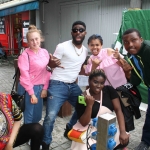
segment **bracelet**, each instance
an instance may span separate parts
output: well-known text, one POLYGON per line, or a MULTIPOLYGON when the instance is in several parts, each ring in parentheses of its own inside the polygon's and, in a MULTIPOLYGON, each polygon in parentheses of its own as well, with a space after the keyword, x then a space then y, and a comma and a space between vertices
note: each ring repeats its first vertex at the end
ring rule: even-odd
POLYGON ((52 70, 47 64, 46 69, 46 70, 51 72, 52 70))

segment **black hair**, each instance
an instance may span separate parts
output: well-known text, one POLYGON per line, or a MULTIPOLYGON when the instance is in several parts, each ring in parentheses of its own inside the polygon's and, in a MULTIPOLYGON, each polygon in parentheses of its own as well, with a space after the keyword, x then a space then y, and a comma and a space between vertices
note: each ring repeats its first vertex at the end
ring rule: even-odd
POLYGON ((100 69, 96 69, 92 71, 89 76, 89 81, 93 79, 94 77, 101 76, 106 80, 107 77, 106 76, 104 72, 104 70, 100 69))
POLYGON ((123 39, 123 36, 131 33, 136 32, 139 37, 141 37, 141 33, 139 32, 140 31, 134 28, 131 28, 127 30, 123 33, 122 37, 123 39))
POLYGON ((74 26, 77 25, 82 25, 86 30, 86 26, 84 22, 80 21, 75 21, 72 25, 72 30, 74 26))
POLYGON ((88 46, 89 44, 92 40, 98 39, 100 41, 101 45, 103 45, 103 41, 102 37, 98 34, 94 34, 88 38, 88 46))

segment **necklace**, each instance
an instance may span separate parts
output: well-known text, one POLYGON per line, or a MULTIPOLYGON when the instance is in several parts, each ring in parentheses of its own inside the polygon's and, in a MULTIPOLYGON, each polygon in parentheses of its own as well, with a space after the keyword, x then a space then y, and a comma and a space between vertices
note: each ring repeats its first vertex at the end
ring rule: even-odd
POLYGON ((78 56, 80 56, 82 54, 83 50, 83 46, 82 45, 82 49, 79 55, 78 51, 77 53, 76 46, 72 43, 75 51, 78 56))

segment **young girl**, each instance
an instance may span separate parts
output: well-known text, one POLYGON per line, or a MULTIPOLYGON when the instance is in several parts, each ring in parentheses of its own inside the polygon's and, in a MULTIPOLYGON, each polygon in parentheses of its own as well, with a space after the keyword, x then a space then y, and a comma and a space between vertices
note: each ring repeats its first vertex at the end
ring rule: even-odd
MULTIPOLYGON (((109 48, 102 49, 103 41, 102 37, 99 35, 93 34, 95 35, 90 36, 88 40, 88 44, 90 51, 91 49, 92 54, 89 59, 88 62, 88 63, 85 69, 85 73, 88 74, 92 71, 96 69, 103 69, 106 75, 108 80, 106 80, 105 85, 111 85, 115 88, 116 88, 128 82, 127 81, 125 74, 126 73, 126 75, 129 75, 129 70, 126 72, 126 70, 123 70, 124 65, 128 65, 121 54, 119 54, 118 50, 114 51, 113 49, 109 48)), ((129 65, 128 67, 130 67, 129 65)))
MULTIPOLYGON (((87 130, 92 118, 94 118, 106 113, 112 113, 114 110, 115 112, 119 127, 116 134, 115 133, 114 139, 116 142, 116 146, 113 150, 121 149, 126 150, 125 148, 128 144, 129 140, 129 134, 126 133, 125 128, 125 123, 123 114, 121 108, 117 92, 116 91, 112 86, 104 85, 104 84, 106 80, 106 76, 102 70, 97 69, 93 71, 92 71, 89 76, 89 89, 88 89, 84 92, 83 93, 85 99, 86 105, 86 106, 78 102, 77 103, 75 108, 77 113, 78 121, 72 128, 79 131, 83 131, 87 130)), ((87 145, 89 142, 88 149, 92 146, 96 141, 92 139, 90 134, 88 134, 86 144, 81 143, 73 141, 72 140, 71 150, 87 150, 87 145)), ((98 135, 101 136, 102 141, 104 136, 105 135, 98 135)), ((94 129, 95 130, 91 125, 92 128, 89 129, 94 129)))
POLYGON ((35 123, 39 122, 42 116, 43 98, 47 96, 47 90, 49 82, 50 76, 50 72, 46 71, 46 67, 49 61, 49 54, 47 50, 40 47, 41 43, 43 39, 41 35, 41 31, 36 28, 35 26, 31 25, 30 27, 29 25, 29 30, 26 35, 29 47, 30 48, 26 48, 24 52, 19 56, 18 61, 18 66, 20 70, 20 82, 18 86, 18 94, 23 94, 26 90, 25 99, 25 104, 24 119, 24 123, 26 124, 31 123, 35 123))

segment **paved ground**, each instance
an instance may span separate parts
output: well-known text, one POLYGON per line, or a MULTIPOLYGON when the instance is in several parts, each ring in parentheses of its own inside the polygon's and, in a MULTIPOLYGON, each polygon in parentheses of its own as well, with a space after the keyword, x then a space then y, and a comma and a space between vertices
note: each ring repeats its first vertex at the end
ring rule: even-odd
MULTIPOLYGON (((69 150, 70 148, 71 142, 64 138, 63 135, 64 129, 66 124, 70 118, 70 117, 71 116, 63 118, 57 117, 54 127, 53 136, 53 141, 51 145, 50 146, 50 150, 69 150)), ((14 68, 12 64, 7 65, 9 64, 5 62, 2 64, 0 64, 0 92, 3 92, 10 93, 12 87, 13 81, 12 76, 13 78, 14 72, 14 68)), ((130 133, 130 142, 128 146, 128 148, 129 150, 133 150, 138 144, 140 142, 142 129, 145 118, 145 113, 146 112, 142 111, 141 112, 142 117, 140 119, 136 120, 135 121, 135 130, 131 132, 130 133)), ((18 147, 13 150, 30 150, 30 148, 28 144, 24 144, 24 145, 18 147)), ((45 105, 44 103, 43 112, 43 116, 44 118, 45 112, 45 105)), ((43 118, 42 118, 41 123, 43 122, 43 118)))

